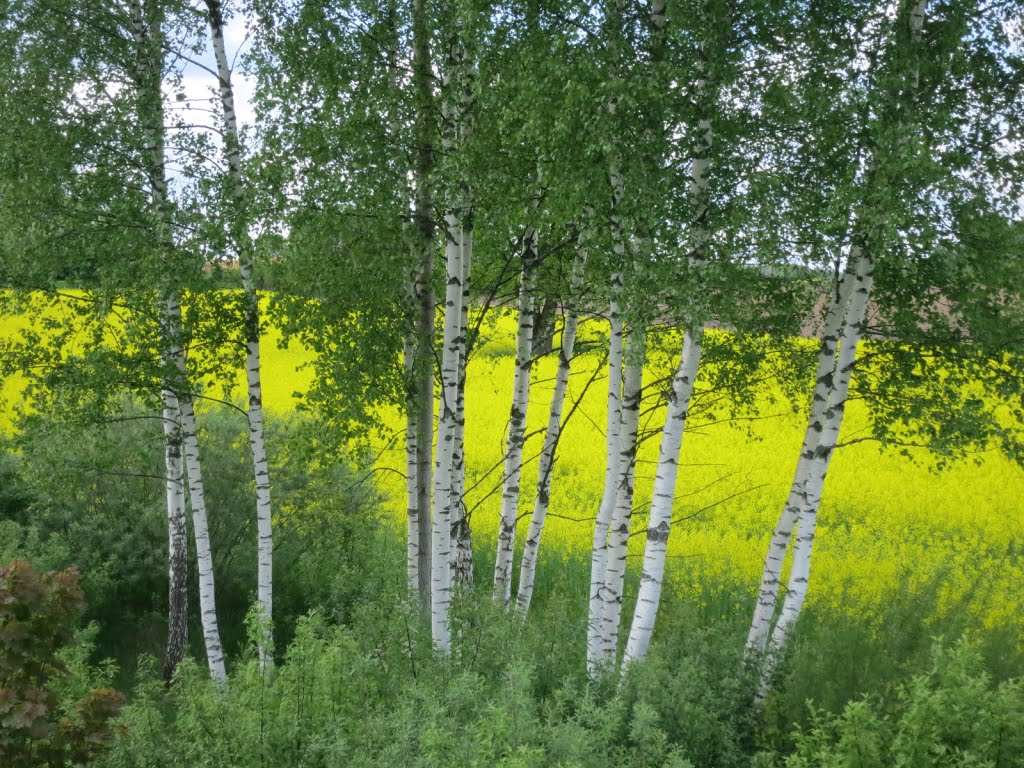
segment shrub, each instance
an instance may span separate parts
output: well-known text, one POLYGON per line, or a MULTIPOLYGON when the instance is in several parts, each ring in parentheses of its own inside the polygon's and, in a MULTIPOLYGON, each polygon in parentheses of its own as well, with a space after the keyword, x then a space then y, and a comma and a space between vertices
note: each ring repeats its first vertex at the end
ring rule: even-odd
POLYGON ((870 697, 849 703, 837 717, 815 711, 810 729, 795 736, 796 751, 784 761, 789 768, 807 768, 822 766, 856 766, 863 768, 969 766, 1024 766, 1024 686, 1019 679, 995 685, 986 671, 981 653, 964 641, 950 647, 935 645, 930 671, 914 676, 897 687, 895 701, 887 703, 879 697, 870 697))
POLYGON ((84 763, 94 757, 113 736, 109 721, 119 712, 123 696, 110 688, 91 688, 79 696, 70 695, 77 687, 71 679, 73 672, 62 653, 74 640, 72 627, 84 608, 84 596, 78 584, 78 572, 73 569, 40 575, 24 561, 14 560, 0 570, 0 762, 5 765, 62 766, 69 761, 84 763))

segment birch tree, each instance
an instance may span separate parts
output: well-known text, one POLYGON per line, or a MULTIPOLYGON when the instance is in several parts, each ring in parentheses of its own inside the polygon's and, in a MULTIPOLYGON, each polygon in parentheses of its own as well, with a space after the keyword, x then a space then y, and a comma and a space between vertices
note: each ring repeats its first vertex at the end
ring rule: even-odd
MULTIPOLYGON (((848 395, 858 344, 861 338, 874 275, 874 249, 882 245, 877 242, 869 243, 864 232, 870 212, 861 208, 847 260, 848 266, 834 290, 834 299, 830 304, 820 350, 817 377, 807 432, 790 495, 776 528, 762 578, 762 585, 747 642, 748 651, 767 651, 759 696, 765 695, 781 651, 804 603, 810 576, 810 559, 825 477, 836 446, 848 395), (779 616, 769 637, 769 624, 776 609, 778 586, 785 549, 793 535, 794 525, 797 529, 790 578, 779 616)), ((909 27, 909 47, 914 48, 920 45, 926 1, 916 0, 901 7, 898 23, 909 27)), ((871 185, 881 158, 875 156, 868 158, 867 184, 871 185)), ((912 93, 904 89, 902 98, 912 98, 912 93)), ((917 77, 909 72, 904 75, 914 81, 917 77)), ((881 119, 891 121, 894 115, 888 114, 881 119)), ((902 133, 908 127, 901 125, 896 128, 902 133)))
MULTIPOLYGON (((537 265, 537 232, 531 225, 523 236, 522 264, 516 309, 517 317, 516 349, 512 399, 504 459, 504 475, 494 578, 494 598, 507 605, 510 599, 515 535, 518 519, 521 474, 525 441, 533 356, 532 343, 533 339, 534 299, 533 273, 537 265)), ((535 210, 537 206, 536 199, 530 206, 535 210)))
POLYGON ((610 521, 603 580, 597 590, 600 602, 600 645, 598 666, 605 668, 613 667, 616 660, 618 633, 626 568, 627 548, 630 536, 634 497, 635 464, 638 445, 639 418, 643 393, 643 369, 646 358, 646 331, 641 327, 630 328, 625 354, 625 367, 618 439, 617 474, 615 482, 616 492, 610 521))
POLYGON ((465 167, 459 163, 458 153, 463 152, 470 134, 474 99, 474 63, 472 52, 472 17, 456 2, 455 17, 466 25, 450 33, 446 43, 442 100, 442 147, 455 164, 446 188, 445 239, 446 269, 445 313, 441 367, 442 393, 437 431, 437 454, 434 473, 434 499, 431 556, 431 628, 435 646, 443 653, 450 652, 451 640, 448 614, 453 589, 451 539, 452 506, 456 453, 458 396, 461 360, 465 358, 466 340, 462 335, 463 284, 468 280, 467 262, 471 261, 473 242, 471 180, 465 167))
MULTIPOLYGON (((562 330, 558 365, 541 454, 539 460, 536 496, 521 561, 516 607, 523 615, 527 613, 533 596, 539 547, 550 502, 552 475, 555 466, 556 452, 562 428, 562 414, 569 381, 578 325, 578 314, 574 304, 570 303, 566 308, 562 330)), ((570 302, 575 302, 580 289, 587 258, 587 252, 581 232, 570 287, 571 295, 570 302)))
MULTIPOLYGON (((981 51, 999 34, 967 32, 972 25, 1003 24, 973 9, 929 8, 923 0, 915 0, 879 10, 860 24, 869 42, 849 49, 860 52, 849 70, 867 72, 860 100, 857 152, 843 153, 852 166, 844 196, 853 203, 844 215, 848 241, 839 252, 846 267, 838 269, 827 306, 808 427, 791 491, 771 541, 747 643, 748 654, 765 653, 759 699, 767 696, 781 655, 806 600, 816 523, 828 469, 835 451, 844 444, 838 439, 846 405, 855 387, 867 401, 875 423, 874 433, 866 438, 888 443, 904 441, 905 408, 921 412, 908 396, 896 410, 875 396, 881 392, 876 383, 855 380, 858 347, 873 325, 893 336, 873 342, 879 351, 953 331, 948 317, 941 321, 932 306, 937 295, 957 296, 962 291, 940 277, 951 263, 967 264, 975 258, 955 221, 966 196, 1000 207, 1000 150, 976 143, 980 125, 1005 120, 994 115, 1009 106, 983 95, 1001 78, 986 68, 1001 55, 981 51), (795 539, 793 559, 785 597, 779 602, 779 583, 787 545, 795 539), (962 56, 980 64, 974 75, 954 63, 962 56), (879 276, 887 287, 881 294, 874 289, 879 276), (940 145, 933 140, 937 131, 946 137, 940 145), (904 316, 901 327, 890 318, 904 316)), ((909 353, 878 369, 881 381, 921 379, 920 355, 909 353)), ((905 391, 928 400, 945 387, 935 380, 928 395, 916 386, 905 391)), ((938 429, 920 443, 945 452, 951 445, 934 439, 938 429)), ((973 331, 961 325, 959 345, 974 346, 973 331)), ((975 424, 958 438, 972 441, 985 433, 975 424)), ((953 299, 947 299, 967 316, 971 311, 953 299)), ((936 423, 950 423, 946 417, 937 416, 936 423)))
MULTIPOLYGON (((635 456, 636 427, 628 429, 630 408, 634 407, 638 416, 643 357, 631 349, 629 358, 624 357, 624 330, 622 320, 623 271, 626 261, 626 241, 621 210, 625 192, 625 182, 622 170, 622 149, 613 139, 607 159, 610 191, 608 226, 613 262, 609 308, 610 337, 605 479, 602 500, 596 517, 592 550, 588 613, 588 670, 593 678, 610 664, 605 616, 606 608, 615 597, 606 595, 608 566, 611 559, 609 538, 615 522, 615 512, 623 505, 632 503, 632 464, 623 467, 622 456, 635 456), (633 365, 624 371, 626 361, 633 365)), ((603 31, 603 53, 612 84, 620 84, 623 51, 622 4, 616 1, 606 4, 603 31)), ((602 106, 612 122, 616 116, 617 94, 613 92, 610 99, 602 106)))
POLYGON ((257 547, 257 607, 262 626, 258 651, 262 665, 266 666, 272 659, 273 639, 273 549, 270 477, 264 434, 264 421, 260 358, 261 319, 255 281, 254 248, 248 228, 249 223, 245 210, 245 185, 241 163, 242 147, 239 134, 231 67, 228 60, 224 37, 225 20, 222 3, 217 0, 206 0, 211 40, 217 67, 223 124, 222 132, 232 206, 230 227, 233 244, 237 250, 244 297, 242 320, 246 353, 247 412, 249 427, 249 439, 253 460, 256 493, 257 547))
MULTIPOLYGON (((160 303, 160 320, 164 346, 162 354, 167 373, 163 387, 165 408, 180 419, 182 444, 191 506, 198 567, 200 612, 210 675, 217 683, 227 682, 217 617, 213 565, 196 422, 191 393, 187 389, 187 376, 184 351, 181 345, 182 322, 180 301, 174 289, 164 286, 160 303), (178 413, 169 410, 177 399, 178 413)), ((161 9, 144 6, 142 0, 130 0, 129 8, 133 38, 136 45, 136 82, 139 117, 144 138, 146 171, 158 246, 163 249, 174 249, 169 228, 167 187, 163 138, 164 129, 163 98, 161 91, 162 60, 161 9)), ((172 519, 170 524, 175 550, 180 551, 181 541, 175 534, 182 527, 180 519, 172 519)), ((172 434, 177 432, 177 417, 171 424, 172 434)), ((168 484, 177 479, 169 473, 168 484)), ((169 517, 178 515, 176 505, 169 517)), ((168 445, 169 459, 174 448, 168 445)), ((172 500, 177 504, 177 489, 172 500)))

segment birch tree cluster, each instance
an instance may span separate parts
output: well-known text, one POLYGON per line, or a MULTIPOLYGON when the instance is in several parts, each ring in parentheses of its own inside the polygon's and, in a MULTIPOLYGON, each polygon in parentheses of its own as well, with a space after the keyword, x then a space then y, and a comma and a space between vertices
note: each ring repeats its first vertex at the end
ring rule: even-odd
POLYGON ((759 669, 758 701, 767 697, 810 588, 817 517, 836 449, 868 439, 898 451, 925 446, 941 463, 995 447, 1022 461, 1024 311, 1024 17, 1018 3, 995 0, 684 0, 484 3, 477 0, 298 1, 21 0, 0 12, 0 275, 8 304, 37 309, 66 284, 84 287, 75 328, 5 346, 4 372, 35 371, 40 393, 60 389, 83 419, 114 407, 126 389, 158 411, 163 428, 169 605, 165 674, 169 680, 185 654, 189 511, 208 673, 226 685, 228 668, 219 631, 200 425, 205 384, 243 370, 258 571, 253 574, 260 665, 274 663, 274 565, 272 448, 265 439, 260 349, 269 319, 316 354, 308 405, 327 427, 322 440, 348 440, 379 426, 382 407, 404 412, 406 583, 438 655, 453 652, 452 602, 476 589, 528 622, 558 468, 559 437, 574 409, 567 395, 584 321, 601 328, 606 390, 602 495, 592 510, 586 629, 576 648, 593 679, 611 678, 645 659, 665 600, 668 542, 679 517, 680 457, 695 402, 711 396, 756 416, 758 383, 771 373, 807 420, 789 494, 767 547, 746 643, 747 659, 759 669), (496 492, 500 507, 496 541, 474 537, 465 470, 477 447, 466 427, 467 373, 489 312, 509 312, 517 321, 511 394, 496 492), (559 361, 538 456, 526 451, 536 361, 547 353, 559 361), (669 380, 645 381, 653 340, 665 325, 681 331, 669 380), (660 440, 652 495, 635 494, 639 441, 660 440), (871 428, 848 435, 842 420, 851 399, 865 402, 871 428), (644 544, 638 592, 627 597, 628 550, 637 536, 644 544), (236 85, 243 74, 254 87, 252 125, 241 126, 236 85), (210 282, 227 267, 238 269, 238 291, 214 294, 210 282), (184 77, 208 77, 210 98, 186 96, 184 77), (248 41, 238 57, 225 43, 228 29, 242 28, 248 41), (643 415, 662 402, 665 416, 653 430, 643 415), (537 460, 537 485, 523 483, 523 466, 537 460), (814 339, 814 354, 798 353, 797 335, 814 339), (732 334, 727 345, 710 340, 722 328, 732 334))

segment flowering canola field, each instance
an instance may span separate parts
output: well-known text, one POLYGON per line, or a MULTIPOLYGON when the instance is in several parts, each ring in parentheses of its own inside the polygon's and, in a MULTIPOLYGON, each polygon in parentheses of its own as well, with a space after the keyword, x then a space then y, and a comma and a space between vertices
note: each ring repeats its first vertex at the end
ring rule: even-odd
MULTIPOLYGON (((842 448, 833 459, 819 520, 808 604, 851 612, 864 621, 881 620, 884 607, 893 597, 935 596, 929 619, 939 632, 947 614, 966 611, 977 630, 1011 630, 1024 645, 1024 471, 995 452, 937 471, 866 442, 842 448)), ((771 406, 776 417, 743 424, 744 430, 719 422, 688 431, 683 444, 674 526, 669 542, 671 577, 680 591, 707 595, 709 586, 754 595, 768 540, 789 488, 804 428, 804 418, 783 406, 771 406)), ((603 488, 606 391, 602 354, 593 351, 575 359, 565 413, 576 407, 562 435, 553 477, 550 513, 542 544, 542 570, 546 554, 590 548, 594 517, 603 488)), ((466 401, 467 501, 477 547, 493 545, 500 503, 501 460, 512 390, 514 320, 505 316, 469 363, 466 401)), ((272 413, 294 408, 293 394, 310 386, 309 353, 295 346, 281 348, 277 331, 271 328, 264 343, 265 403, 272 413)), ((535 366, 528 424, 518 542, 522 542, 532 507, 537 473, 536 458, 542 444, 556 362, 552 354, 535 366)), ((657 457, 659 435, 653 434, 640 448, 637 472, 634 530, 643 531, 657 457)), ((380 472, 381 488, 399 526, 404 526, 404 483, 396 473, 380 472)), ((0 387, 0 430, 9 431, 23 383, 16 375, 0 387)), ((399 472, 405 471, 400 438, 383 447, 379 462, 399 472)), ((843 434, 849 434, 867 422, 860 402, 850 403, 843 434)), ((25 320, 9 316, 0 318, 0 337, 12 338, 25 320)), ((668 375, 668 359, 647 368, 645 382, 668 375)), ((652 433, 664 419, 660 407, 644 417, 652 433)), ((384 421, 397 432, 405 427, 403 416, 386 412, 384 421)), ((636 566, 645 542, 640 534, 630 544, 636 566)), ((584 325, 580 337, 604 333, 601 322, 584 325)), ((245 388, 241 371, 236 394, 245 388)))
MULTIPOLYGON (((833 458, 819 519, 808 604, 854 612, 862 621, 879 621, 890 598, 918 593, 937 596, 930 620, 938 633, 947 614, 966 610, 978 630, 1011 629, 1024 644, 1024 472, 995 451, 937 472, 929 469, 922 452, 917 462, 864 441, 840 449, 833 458)), ((735 426, 717 422, 686 432, 681 455, 675 518, 669 546, 671 576, 682 591, 707 595, 710 587, 755 594, 769 538, 790 487, 807 418, 777 404, 770 410, 779 416, 735 426)), ((598 351, 576 358, 564 412, 580 400, 561 437, 552 483, 552 500, 541 548, 589 548, 603 485, 607 380, 603 371, 588 385, 604 357, 598 351)), ((514 319, 504 317, 491 339, 470 362, 467 375, 466 422, 467 496, 476 544, 491 545, 496 535, 500 503, 501 459, 511 400, 514 356, 514 319)), ((535 365, 528 418, 528 440, 524 455, 533 460, 524 468, 517 543, 524 539, 535 494, 538 454, 542 445, 556 365, 554 354, 535 365)), ((633 531, 644 529, 661 435, 655 434, 640 447, 633 531)), ((842 434, 852 433, 868 423, 861 402, 850 402, 842 434)), ((403 509, 404 484, 392 473, 384 473, 395 513, 403 509)), ((645 383, 668 375, 675 361, 667 359, 645 370, 645 383)), ((381 459, 398 471, 404 470, 404 455, 398 444, 381 459)), ((664 407, 644 417, 650 431, 661 427, 664 407)), ((636 535, 630 545, 638 568, 645 537, 636 535)), ((590 334, 605 332, 598 322, 590 324, 590 334)), ((401 430, 405 423, 395 415, 391 424, 401 430)))

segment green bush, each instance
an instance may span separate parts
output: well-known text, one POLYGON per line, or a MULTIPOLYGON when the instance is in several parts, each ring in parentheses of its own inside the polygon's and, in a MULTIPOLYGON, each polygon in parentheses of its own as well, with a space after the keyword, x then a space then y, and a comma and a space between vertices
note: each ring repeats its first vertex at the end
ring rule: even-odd
MULTIPOLYGON (((97 656, 115 658, 122 672, 121 684, 129 684, 139 655, 162 655, 166 638, 167 590, 166 557, 167 535, 163 480, 163 438, 159 420, 130 404, 113 420, 104 424, 77 423, 39 414, 28 417, 0 460, 5 492, 0 501, 0 556, 25 558, 41 569, 78 568, 88 607, 83 617, 98 624, 97 656)), ((373 489, 350 460, 341 455, 309 457, 304 450, 309 423, 298 417, 269 419, 267 429, 274 487, 275 527, 275 629, 282 648, 290 640, 298 618, 319 605, 329 605, 333 616, 341 619, 358 600, 370 573, 381 572, 382 563, 400 562, 375 550, 372 541, 380 542, 373 489)), ((255 491, 244 415, 221 409, 200 414, 200 434, 222 638, 230 657, 237 655, 245 642, 245 616, 256 596, 255 491)), ((194 654, 203 654, 193 563, 190 567, 190 637, 194 654)))
POLYGON ((84 608, 84 598, 74 569, 40 575, 25 561, 14 560, 0 569, 0 764, 14 766, 63 766, 69 762, 84 763, 94 757, 113 736, 109 721, 119 712, 124 696, 108 687, 92 687, 93 677, 82 663, 82 656, 69 651, 76 638, 71 628, 84 608))
POLYGON ((944 766, 1024 766, 1024 687, 1019 679, 994 685, 979 651, 964 641, 949 647, 935 645, 930 669, 897 686, 895 700, 888 703, 875 696, 848 703, 841 714, 833 716, 815 710, 810 728, 795 736, 795 752, 783 761, 790 768, 808 768, 812 766, 882 768, 901 766, 908 768, 938 768, 944 766))

